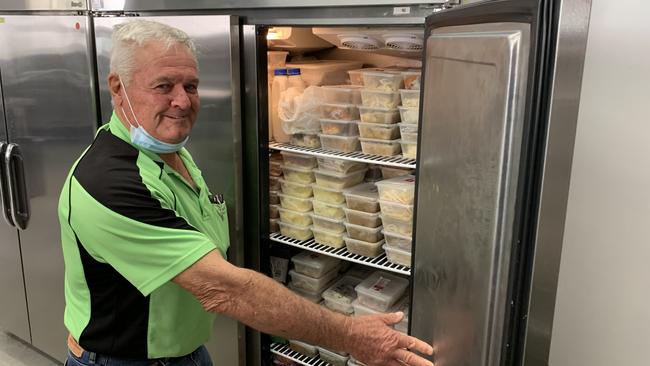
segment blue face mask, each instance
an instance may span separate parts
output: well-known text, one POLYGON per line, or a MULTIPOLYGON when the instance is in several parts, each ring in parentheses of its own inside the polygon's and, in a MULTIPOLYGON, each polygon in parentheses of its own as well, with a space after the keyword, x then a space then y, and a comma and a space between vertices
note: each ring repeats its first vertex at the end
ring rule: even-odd
POLYGON ((189 136, 179 143, 173 144, 158 140, 147 132, 137 120, 130 102, 126 89, 120 80, 127 102, 137 125, 137 127, 130 121, 122 107, 120 107, 130 127, 130 139, 133 144, 149 151, 160 154, 163 153, 173 153, 178 151, 187 143, 189 136))

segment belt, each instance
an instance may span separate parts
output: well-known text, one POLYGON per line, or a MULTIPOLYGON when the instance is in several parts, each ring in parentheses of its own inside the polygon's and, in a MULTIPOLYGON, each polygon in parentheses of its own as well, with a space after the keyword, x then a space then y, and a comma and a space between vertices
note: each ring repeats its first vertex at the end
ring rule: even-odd
POLYGON ((71 335, 72 334, 69 334, 67 340, 67 344, 68 348, 76 357, 81 358, 84 351, 85 351, 71 335))

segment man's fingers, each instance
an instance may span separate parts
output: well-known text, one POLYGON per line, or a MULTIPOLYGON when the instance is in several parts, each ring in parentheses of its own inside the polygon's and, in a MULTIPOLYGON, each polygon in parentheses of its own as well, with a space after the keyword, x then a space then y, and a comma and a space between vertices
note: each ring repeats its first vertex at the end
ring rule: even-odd
POLYGON ((393 313, 388 313, 383 315, 384 320, 387 325, 393 325, 398 323, 402 320, 404 316, 404 312, 397 312, 393 313))
POLYGON ((412 366, 434 366, 432 362, 425 359, 413 353, 403 349, 399 349, 394 352, 395 359, 405 365, 412 366))
POLYGON ((404 336, 400 337, 398 346, 401 348, 406 348, 410 350, 419 352, 423 354, 429 355, 433 354, 433 348, 428 344, 416 338, 406 335, 402 335, 404 336))

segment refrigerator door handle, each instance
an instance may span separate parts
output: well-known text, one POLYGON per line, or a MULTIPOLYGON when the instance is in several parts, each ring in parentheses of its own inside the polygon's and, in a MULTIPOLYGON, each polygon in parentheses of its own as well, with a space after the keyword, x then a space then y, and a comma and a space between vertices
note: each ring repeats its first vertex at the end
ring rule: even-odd
POLYGON ((8 193, 11 211, 11 216, 15 227, 22 230, 26 229, 30 218, 29 199, 27 193, 23 158, 18 145, 12 143, 7 146, 4 156, 5 169, 8 185, 8 193))
MULTIPOLYGON (((2 215, 7 224, 13 227, 15 227, 11 214, 10 200, 9 196, 8 185, 8 178, 6 168, 5 170, 3 166, 0 170, 0 199, 1 203, 2 215)), ((0 156, 4 156, 6 150, 9 143, 2 141, 4 142, 0 142, 0 156)))

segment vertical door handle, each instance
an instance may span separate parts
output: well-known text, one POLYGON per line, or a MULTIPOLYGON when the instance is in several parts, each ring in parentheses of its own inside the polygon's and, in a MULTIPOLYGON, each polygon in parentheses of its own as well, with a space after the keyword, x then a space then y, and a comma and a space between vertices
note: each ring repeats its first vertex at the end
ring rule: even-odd
MULTIPOLYGON (((1 205, 2 215, 7 223, 11 226, 15 226, 11 214, 10 199, 9 197, 7 172, 2 163, 0 166, 0 201, 1 205)), ((8 143, 6 142, 0 142, 0 157, 4 157, 8 143)))
POLYGON ((7 178, 11 213, 11 217, 16 227, 22 230, 26 229, 30 218, 29 199, 27 193, 25 176, 23 158, 18 145, 12 143, 7 146, 5 154, 5 167, 7 178))

